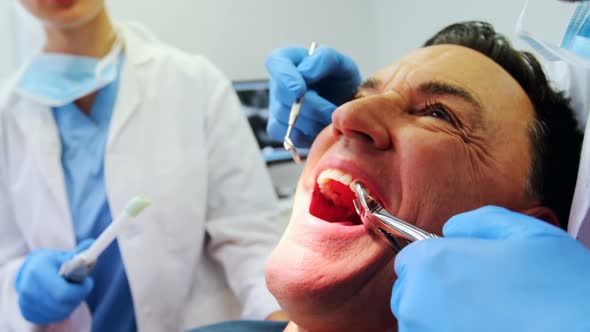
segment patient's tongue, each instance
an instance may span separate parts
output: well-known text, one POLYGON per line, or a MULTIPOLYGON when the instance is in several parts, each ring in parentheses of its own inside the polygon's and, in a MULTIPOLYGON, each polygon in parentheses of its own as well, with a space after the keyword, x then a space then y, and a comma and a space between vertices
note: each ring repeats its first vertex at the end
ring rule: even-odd
POLYGON ((348 186, 338 181, 329 180, 329 182, 323 185, 328 191, 327 195, 324 195, 317 184, 313 191, 313 195, 310 206, 310 213, 319 218, 331 222, 348 222, 352 224, 361 224, 360 218, 355 211, 353 203, 355 196, 348 186))

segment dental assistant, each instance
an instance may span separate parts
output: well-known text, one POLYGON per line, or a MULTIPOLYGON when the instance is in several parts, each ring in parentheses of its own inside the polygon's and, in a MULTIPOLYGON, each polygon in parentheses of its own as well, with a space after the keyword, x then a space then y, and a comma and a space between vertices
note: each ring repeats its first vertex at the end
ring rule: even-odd
MULTIPOLYGON (((395 268, 398 278, 395 283, 391 300, 391 308, 398 321, 398 331, 403 332, 448 331, 590 331, 590 321, 587 317, 590 307, 590 251, 581 243, 590 244, 590 130, 586 124, 586 134, 569 223, 570 234, 536 219, 499 208, 483 208, 455 216, 448 221, 443 229, 444 238, 419 241, 405 247, 396 257, 395 268)), ((267 129, 271 137, 281 141, 286 131, 290 107, 297 98, 304 96, 299 118, 291 137, 297 147, 309 146, 321 129, 330 123, 333 110, 352 98, 361 81, 360 73, 352 60, 332 49, 324 47, 319 49, 311 56, 307 56, 305 48, 289 48, 274 50, 265 61, 271 78, 270 101, 270 117, 267 129)), ((590 2, 580 2, 560 47, 552 47, 524 31, 519 20, 519 35, 533 47, 545 61, 550 78, 571 97, 584 125, 590 104, 590 2)))
POLYGON ((22 67, 3 88, 0 94, 0 331, 180 331, 215 322, 239 318, 262 319, 279 310, 279 306, 267 290, 264 280, 264 262, 281 234, 274 191, 254 138, 230 82, 206 58, 185 53, 162 43, 140 26, 129 24, 114 26, 109 18, 103 0, 22 0, 21 4, 43 24, 46 38, 43 50, 22 67), (152 206, 124 228, 118 238, 99 259, 90 277, 80 284, 70 283, 58 275, 59 266, 76 252, 84 249, 108 226, 114 214, 122 210, 128 200, 138 194, 151 198, 152 206))

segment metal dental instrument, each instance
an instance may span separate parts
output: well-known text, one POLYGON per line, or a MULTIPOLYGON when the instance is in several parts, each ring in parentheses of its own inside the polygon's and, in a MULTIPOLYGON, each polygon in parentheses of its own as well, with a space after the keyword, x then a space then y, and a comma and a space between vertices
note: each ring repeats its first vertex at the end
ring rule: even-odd
POLYGON ((391 245, 397 254, 404 246, 412 242, 429 238, 438 238, 439 236, 423 230, 415 226, 392 215, 388 212, 375 200, 369 195, 364 185, 358 181, 354 181, 350 186, 353 191, 357 196, 353 201, 357 213, 366 227, 372 230, 381 238, 391 245), (402 246, 397 240, 405 241, 402 246))
MULTIPOLYGON (((300 96, 295 102, 292 106, 290 111, 287 131, 284 140, 284 148, 289 151, 293 159, 297 164, 301 164, 301 158, 297 151, 295 146, 290 138, 291 132, 298 117, 301 107, 303 100, 303 96, 300 96)), ((308 50, 308 55, 310 56, 314 53, 318 46, 318 45, 314 40, 311 44, 308 50)))

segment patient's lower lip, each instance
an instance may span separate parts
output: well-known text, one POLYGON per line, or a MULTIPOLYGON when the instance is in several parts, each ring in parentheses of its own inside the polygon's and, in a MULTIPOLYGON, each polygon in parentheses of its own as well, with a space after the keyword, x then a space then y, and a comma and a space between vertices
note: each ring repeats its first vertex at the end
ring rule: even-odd
POLYGON ((315 231, 311 233, 308 233, 309 237, 307 240, 316 239, 322 242, 329 241, 334 241, 334 243, 341 241, 352 241, 368 235, 370 231, 361 224, 360 225, 348 222, 329 222, 310 215, 312 218, 308 220, 307 226, 315 231))

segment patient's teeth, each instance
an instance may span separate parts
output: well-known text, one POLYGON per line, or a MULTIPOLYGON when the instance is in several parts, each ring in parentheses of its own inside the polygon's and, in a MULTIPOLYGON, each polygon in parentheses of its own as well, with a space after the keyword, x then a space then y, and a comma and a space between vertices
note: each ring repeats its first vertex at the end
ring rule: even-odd
POLYGON ((329 181, 327 180, 332 180, 340 182, 346 185, 348 185, 352 180, 352 176, 341 171, 336 169, 327 169, 323 171, 322 171, 318 177, 317 182, 320 185, 325 183, 329 181))
POLYGON ((327 169, 322 171, 318 177, 317 183, 321 192, 325 197, 333 202, 339 202, 342 194, 341 190, 335 190, 333 186, 330 183, 333 181, 341 183, 348 187, 352 181, 352 175, 344 173, 343 171, 336 169, 327 169))
POLYGON ((343 173, 337 170, 333 169, 327 169, 323 171, 322 171, 317 180, 318 184, 323 184, 327 182, 329 180, 335 180, 340 178, 343 174, 343 173))
POLYGON ((343 174, 345 175, 341 176, 339 181, 344 184, 349 186, 352 180, 352 176, 348 174, 343 174))

